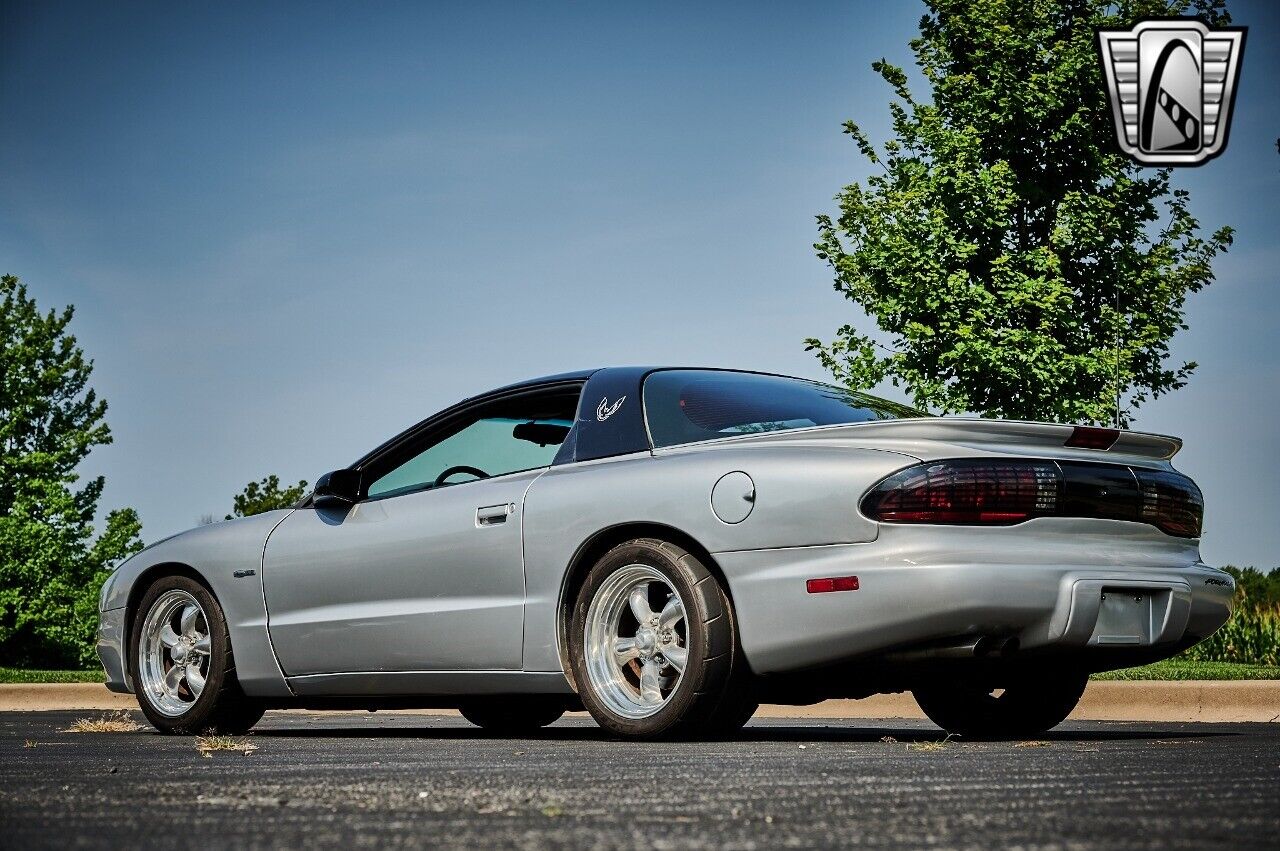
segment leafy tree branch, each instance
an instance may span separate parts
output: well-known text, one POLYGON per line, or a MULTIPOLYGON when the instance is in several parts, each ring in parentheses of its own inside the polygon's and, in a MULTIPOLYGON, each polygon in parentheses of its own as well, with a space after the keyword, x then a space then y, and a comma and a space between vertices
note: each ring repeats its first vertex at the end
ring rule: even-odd
POLYGON ((1141 404, 1184 386, 1197 364, 1170 362, 1170 341, 1183 328, 1186 299, 1214 281, 1212 262, 1233 241, 1231 227, 1204 233, 1185 190, 1173 188, 1170 171, 1139 167, 1118 151, 1095 42, 1095 28, 1127 25, 1147 15, 1198 14, 1214 25, 1229 21, 1222 0, 1108 3, 1091 0, 970 3, 959 0, 931 0, 911 48, 933 98, 928 102, 913 96, 905 70, 881 59, 872 65, 897 98, 890 105, 892 137, 878 149, 856 122, 845 122, 844 131, 879 172, 840 191, 838 216, 818 215, 817 255, 833 268, 835 288, 866 313, 892 342, 884 347, 851 323, 839 328, 829 344, 811 337, 805 344, 840 382, 859 390, 887 380, 906 388, 920 408, 1022 419, 1128 424, 1141 404))
POLYGON ((105 483, 101 475, 82 483, 76 469, 95 447, 111 443, 111 434, 105 420, 107 405, 88 385, 93 366, 68 330, 74 309, 42 313, 16 276, 0 276, 0 618, 0 664, 58 667, 92 665, 100 586, 116 563, 141 549, 141 523, 132 508, 109 512, 102 532, 95 537, 94 520, 105 483))

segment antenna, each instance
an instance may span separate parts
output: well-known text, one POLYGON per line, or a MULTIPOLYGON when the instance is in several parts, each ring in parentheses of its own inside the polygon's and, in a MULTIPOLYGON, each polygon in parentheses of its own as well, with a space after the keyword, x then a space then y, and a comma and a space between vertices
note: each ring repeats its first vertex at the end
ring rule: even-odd
POLYGON ((1117 326, 1115 334, 1114 347, 1115 360, 1114 367, 1114 377, 1115 405, 1113 427, 1120 429, 1121 401, 1120 356, 1121 348, 1120 336, 1121 332, 1120 288, 1117 280, 1113 279, 1113 285, 1115 300, 1115 306, 1117 326))

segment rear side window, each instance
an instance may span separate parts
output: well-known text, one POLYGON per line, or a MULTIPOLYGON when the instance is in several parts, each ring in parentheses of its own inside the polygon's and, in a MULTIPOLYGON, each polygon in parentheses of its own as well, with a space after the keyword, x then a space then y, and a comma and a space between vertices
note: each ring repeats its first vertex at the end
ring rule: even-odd
POLYGON ((671 446, 745 434, 827 425, 928 416, 920 411, 875 397, 808 380, 778 376, 711 370, 664 370, 650 374, 644 382, 643 397, 648 426, 655 447, 671 446))

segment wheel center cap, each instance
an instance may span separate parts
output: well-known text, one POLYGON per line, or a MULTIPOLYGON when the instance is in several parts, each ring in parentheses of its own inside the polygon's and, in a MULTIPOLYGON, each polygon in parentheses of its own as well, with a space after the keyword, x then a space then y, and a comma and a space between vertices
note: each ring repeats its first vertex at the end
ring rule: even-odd
POLYGON ((637 631, 635 639, 636 646, 642 655, 647 655, 651 654, 656 650, 657 644, 657 636, 655 631, 648 627, 643 627, 637 631))

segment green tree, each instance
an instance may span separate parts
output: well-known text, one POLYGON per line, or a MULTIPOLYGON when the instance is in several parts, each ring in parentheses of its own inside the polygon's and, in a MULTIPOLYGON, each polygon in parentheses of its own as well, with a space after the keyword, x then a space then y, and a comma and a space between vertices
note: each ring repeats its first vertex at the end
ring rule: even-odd
POLYGON ((1280 609, 1280 567, 1274 568, 1266 573, 1252 566, 1241 568, 1226 564, 1222 569, 1232 575, 1237 583, 1238 604, 1280 609))
POLYGON ((101 475, 80 485, 76 469, 94 447, 112 442, 105 418, 107 406, 88 385, 93 365, 67 330, 74 308, 42 313, 15 276, 0 276, 0 483, 0 664, 51 667, 92 664, 99 590, 112 565, 141 548, 139 518, 131 508, 111 511, 101 534, 95 538, 94 520, 104 485, 101 475))
POLYGON ((1171 187, 1170 171, 1139 167, 1118 151, 1095 41, 1095 27, 1127 26, 1146 15, 1198 14, 1214 25, 1229 20, 1220 0, 1108 2, 1104 0, 931 0, 911 49, 932 97, 930 102, 915 99, 903 70, 882 60, 872 65, 897 97, 890 105, 893 137, 878 150, 856 123, 844 127, 878 173, 839 192, 839 217, 819 216, 818 256, 832 265, 836 289, 860 307, 892 341, 886 348, 849 324, 839 329, 833 342, 805 341, 838 380, 857 390, 888 380, 907 389, 917 405, 944 413, 968 411, 1007 418, 1127 424, 1140 404, 1185 385, 1195 363, 1169 364, 1169 340, 1184 326, 1184 300, 1213 281, 1212 260, 1232 243, 1232 229, 1224 227, 1205 237, 1190 211, 1188 192, 1171 187))
POLYGON ((296 485, 281 489, 278 476, 270 475, 258 482, 250 482, 241 493, 236 495, 233 502, 233 514, 225 515, 227 520, 259 514, 273 510, 292 507, 306 494, 308 483, 303 479, 296 485))

